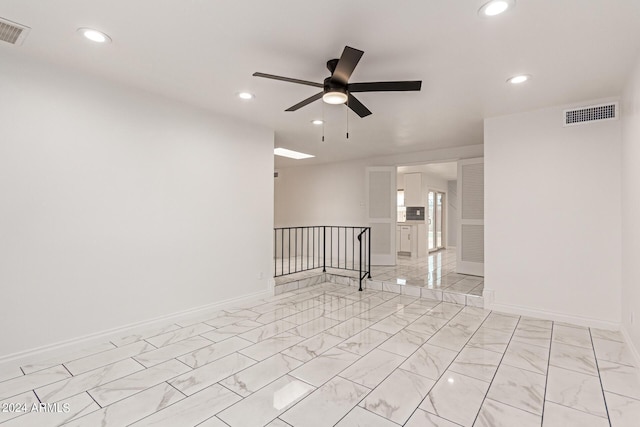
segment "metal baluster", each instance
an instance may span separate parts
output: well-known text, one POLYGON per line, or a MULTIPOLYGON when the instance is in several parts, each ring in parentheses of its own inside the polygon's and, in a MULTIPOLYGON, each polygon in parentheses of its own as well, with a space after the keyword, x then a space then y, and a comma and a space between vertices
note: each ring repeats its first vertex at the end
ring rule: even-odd
POLYGON ((348 267, 347 266, 347 229, 345 226, 344 229, 345 239, 344 237, 345 245, 345 252, 344 250, 345 256, 345 271, 348 267))
MULTIPOLYGON (((359 259, 361 262, 362 258, 362 234, 358 234, 359 248, 359 259)), ((360 261, 359 270, 359 291, 362 291, 362 265, 360 261)))
POLYGON ((309 228, 305 229, 307 230, 307 271, 309 268, 309 228))
POLYGON ((330 251, 330 266, 333 267, 333 252, 332 254, 333 246, 333 226, 331 226, 330 229, 330 244, 331 242, 330 251))
POLYGON ((314 270, 315 268, 315 241, 316 227, 314 227, 312 228, 313 236, 313 241, 312 248, 313 254, 312 261, 314 270))
POLYGON ((340 227, 337 227, 337 267, 339 270, 340 266, 340 227))
POLYGON ((368 227, 368 239, 367 237, 368 245, 368 277, 371 278, 371 227, 368 227))
POLYGON ((322 244, 323 250, 323 272, 326 272, 326 226, 323 226, 323 246, 322 244))
POLYGON ((352 269, 355 270, 355 228, 352 228, 352 269))

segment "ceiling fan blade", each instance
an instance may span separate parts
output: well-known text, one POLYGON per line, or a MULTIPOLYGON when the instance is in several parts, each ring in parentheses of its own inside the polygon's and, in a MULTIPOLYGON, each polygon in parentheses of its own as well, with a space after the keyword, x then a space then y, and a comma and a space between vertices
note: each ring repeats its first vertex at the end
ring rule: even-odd
POLYGON ((373 92, 396 91, 420 91, 421 87, 422 81, 394 81, 390 82, 376 82, 356 83, 348 84, 348 91, 356 93, 359 92, 373 92))
POLYGON ((256 72, 252 76, 267 78, 277 80, 294 83, 317 87, 319 88, 323 88, 323 84, 304 80, 290 78, 274 75, 256 72))
POLYGON ((308 98, 291 107, 284 111, 295 111, 317 100, 321 99, 324 93, 325 92, 321 92, 308 98))
POLYGON ((356 98, 353 95, 349 94, 347 103, 348 107, 352 110, 362 118, 372 114, 372 112, 366 107, 356 98))
POLYGON ((348 81, 364 52, 360 50, 346 46, 340 58, 332 75, 331 80, 346 86, 348 81))

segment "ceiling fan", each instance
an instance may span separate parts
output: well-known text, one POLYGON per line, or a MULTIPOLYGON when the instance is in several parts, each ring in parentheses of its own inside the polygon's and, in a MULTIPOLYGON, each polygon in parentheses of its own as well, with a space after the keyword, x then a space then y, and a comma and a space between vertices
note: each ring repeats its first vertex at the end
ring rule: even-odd
POLYGON ((341 104, 346 103, 348 107, 362 118, 372 114, 370 110, 361 103, 352 93, 362 92, 407 91, 420 91, 422 81, 401 81, 379 82, 349 83, 348 81, 364 52, 346 45, 340 59, 332 59, 327 62, 327 67, 332 76, 326 78, 322 84, 309 81, 256 72, 253 76, 266 78, 322 88, 322 91, 292 106, 284 111, 295 111, 315 101, 321 99, 328 104, 341 104))

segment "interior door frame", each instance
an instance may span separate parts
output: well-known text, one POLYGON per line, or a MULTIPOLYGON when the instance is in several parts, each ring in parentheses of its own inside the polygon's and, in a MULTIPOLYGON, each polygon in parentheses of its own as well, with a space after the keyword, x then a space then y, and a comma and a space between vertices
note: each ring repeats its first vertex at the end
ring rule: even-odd
POLYGON ((446 248, 445 241, 446 243, 446 226, 447 222, 445 218, 447 194, 447 191, 445 191, 433 188, 427 188, 425 212, 427 216, 426 222, 427 230, 427 250, 429 254, 446 248), (429 217, 429 193, 434 193, 434 243, 435 247, 431 250, 428 246, 428 241, 429 225, 428 221, 429 217), (441 246, 437 246, 437 221, 436 219, 437 195, 442 193, 441 221, 441 246))

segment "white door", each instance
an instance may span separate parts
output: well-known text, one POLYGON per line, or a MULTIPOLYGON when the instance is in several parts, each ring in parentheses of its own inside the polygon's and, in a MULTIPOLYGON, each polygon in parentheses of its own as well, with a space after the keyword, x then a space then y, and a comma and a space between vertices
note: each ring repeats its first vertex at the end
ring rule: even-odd
POLYGON ((458 162, 458 224, 456 273, 484 276, 484 167, 483 158, 462 160, 458 162))
POLYGON ((396 229, 397 209, 396 166, 392 167, 366 167, 366 207, 368 223, 371 228, 371 265, 396 265, 396 229))

